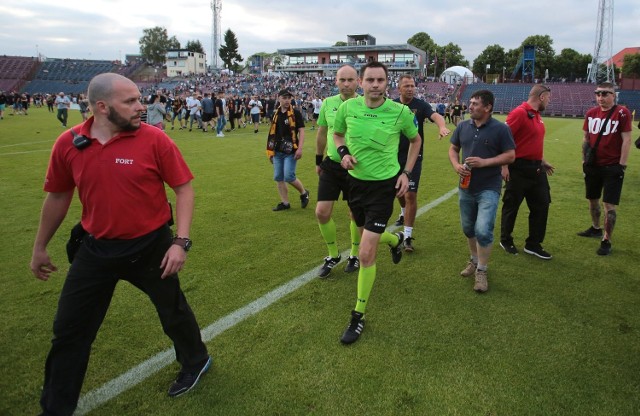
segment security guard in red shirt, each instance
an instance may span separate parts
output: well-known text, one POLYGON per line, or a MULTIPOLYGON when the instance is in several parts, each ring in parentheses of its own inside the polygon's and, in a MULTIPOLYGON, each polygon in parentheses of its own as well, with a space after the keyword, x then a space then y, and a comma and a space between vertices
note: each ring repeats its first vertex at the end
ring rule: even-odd
POLYGON ((529 234, 525 242, 524 252, 549 261, 553 257, 543 249, 542 244, 545 237, 549 207, 551 201, 549 184, 547 176, 553 175, 554 167, 545 161, 543 157, 545 126, 540 114, 549 105, 551 98, 551 89, 544 85, 538 84, 531 88, 527 101, 523 103, 510 112, 505 122, 510 128, 516 144, 516 160, 511 164, 502 167, 502 175, 507 184, 504 193, 501 220, 501 237, 500 246, 508 253, 516 255, 518 250, 514 243, 512 234, 521 202, 525 199, 530 210, 529 217, 529 234))

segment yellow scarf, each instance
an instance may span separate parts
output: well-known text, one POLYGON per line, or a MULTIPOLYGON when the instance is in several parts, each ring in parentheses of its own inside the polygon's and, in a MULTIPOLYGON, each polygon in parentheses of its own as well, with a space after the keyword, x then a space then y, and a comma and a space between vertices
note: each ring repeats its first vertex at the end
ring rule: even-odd
MULTIPOLYGON (((277 141, 283 139, 276 137, 276 130, 277 126, 278 118, 282 112, 278 108, 274 115, 272 120, 268 137, 267 142, 267 148, 266 152, 268 157, 274 156, 276 149, 277 141)), ((295 119, 295 115, 293 107, 289 107, 286 113, 289 121, 289 127, 291 130, 291 136, 293 144, 293 148, 294 152, 298 148, 297 131, 295 119)))

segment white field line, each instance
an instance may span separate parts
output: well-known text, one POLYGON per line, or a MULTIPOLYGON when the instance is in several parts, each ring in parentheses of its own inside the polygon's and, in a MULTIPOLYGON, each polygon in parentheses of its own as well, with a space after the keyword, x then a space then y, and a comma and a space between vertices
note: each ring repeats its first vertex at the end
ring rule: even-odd
MULTIPOLYGON (((141 382, 176 361, 173 347, 157 354, 110 381, 100 387, 89 392, 80 398, 75 415, 83 415, 87 413, 141 382)), ((201 331, 202 338, 205 343, 210 341, 228 329, 233 327, 241 322, 265 309, 282 298, 303 286, 317 277, 317 268, 314 268, 282 285, 252 302, 221 318, 201 331)), ((420 216, 444 202, 457 193, 457 187, 433 201, 418 209, 416 216, 420 216)), ((342 258, 346 259, 350 251, 346 250, 342 253, 342 258)))
POLYGON ((0 153, 0 156, 4 156, 17 155, 34 153, 39 152, 51 152, 51 149, 44 149, 42 150, 36 150, 28 151, 16 152, 4 153, 0 153))
POLYGON ((13 147, 19 146, 23 146, 35 144, 45 143, 49 143, 53 144, 53 141, 51 140, 47 140, 43 141, 29 142, 23 143, 19 143, 8 145, 0 145, 0 148, 13 147))

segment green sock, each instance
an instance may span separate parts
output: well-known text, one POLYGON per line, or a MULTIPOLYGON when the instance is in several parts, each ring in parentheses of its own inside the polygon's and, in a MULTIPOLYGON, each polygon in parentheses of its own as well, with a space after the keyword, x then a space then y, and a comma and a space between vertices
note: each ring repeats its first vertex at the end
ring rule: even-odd
POLYGON ((356 221, 351 220, 350 223, 351 248, 350 255, 353 257, 358 256, 358 253, 360 241, 361 238, 359 230, 355 222, 356 221))
POLYGON ((332 218, 325 224, 319 224, 320 232, 323 237, 328 249, 330 257, 334 258, 338 257, 339 253, 336 242, 336 226, 334 221, 332 218))
POLYGON ((380 243, 384 243, 390 246, 394 247, 398 245, 399 241, 399 237, 396 235, 387 231, 386 231, 381 234, 380 241, 380 243))
POLYGON ((366 308, 366 304, 368 300, 370 294, 376 277, 376 265, 374 264, 368 267, 360 267, 359 271, 357 289, 357 297, 358 297, 355 309, 357 312, 364 313, 366 308))

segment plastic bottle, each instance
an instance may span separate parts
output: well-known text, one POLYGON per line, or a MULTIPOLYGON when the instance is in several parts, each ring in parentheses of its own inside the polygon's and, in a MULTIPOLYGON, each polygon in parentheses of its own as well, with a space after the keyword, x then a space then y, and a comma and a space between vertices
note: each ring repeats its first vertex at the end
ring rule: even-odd
POLYGON ((460 179, 459 185, 461 189, 468 189, 470 183, 471 175, 471 167, 470 167, 465 163, 464 162, 463 166, 465 169, 469 171, 469 175, 465 176, 461 176, 460 179))

